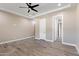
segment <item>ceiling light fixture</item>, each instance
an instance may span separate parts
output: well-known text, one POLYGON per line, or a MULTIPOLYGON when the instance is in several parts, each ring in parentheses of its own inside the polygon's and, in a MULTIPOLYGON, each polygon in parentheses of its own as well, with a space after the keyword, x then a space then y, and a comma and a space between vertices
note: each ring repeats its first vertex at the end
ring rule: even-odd
POLYGON ((61 3, 58 3, 59 8, 61 5, 61 3))

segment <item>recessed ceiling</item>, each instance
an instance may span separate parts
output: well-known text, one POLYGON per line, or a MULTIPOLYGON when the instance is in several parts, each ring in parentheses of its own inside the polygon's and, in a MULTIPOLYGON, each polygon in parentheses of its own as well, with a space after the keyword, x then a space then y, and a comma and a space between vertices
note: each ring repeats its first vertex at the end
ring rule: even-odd
POLYGON ((38 14, 44 13, 49 11, 54 10, 58 8, 64 7, 65 6, 69 4, 65 3, 62 3, 62 4, 58 6, 58 3, 34 3, 31 5, 38 4, 40 5, 34 9, 38 10, 38 12, 35 12, 31 10, 31 12, 29 13, 27 12, 28 8, 18 8, 21 6, 26 7, 28 6, 24 3, 0 3, 0 9, 4 9, 10 11, 23 15, 26 17, 32 17, 38 14))

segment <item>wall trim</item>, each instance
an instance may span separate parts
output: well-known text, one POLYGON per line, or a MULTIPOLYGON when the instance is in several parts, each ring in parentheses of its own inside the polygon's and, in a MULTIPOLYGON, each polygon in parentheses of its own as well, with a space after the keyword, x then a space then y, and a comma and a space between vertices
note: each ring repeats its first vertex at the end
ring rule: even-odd
POLYGON ((49 13, 58 11, 71 7, 71 4, 67 5, 63 7, 58 8, 54 10, 52 10, 42 13, 36 14, 35 16, 31 16, 31 17, 23 15, 23 14, 12 11, 4 8, 0 8, 0 10, 8 12, 14 14, 24 17, 30 19, 34 19, 36 17, 47 14, 49 13))
POLYGON ((9 10, 4 8, 0 8, 0 10, 11 13, 16 15, 21 16, 28 19, 32 19, 28 16, 26 16, 20 13, 9 10))
POLYGON ((7 41, 4 42, 0 42, 0 44, 4 44, 14 42, 18 41, 23 40, 34 37, 35 36, 29 36, 29 37, 18 39, 7 41))
POLYGON ((79 49, 77 45, 75 47, 79 55, 79 49))
POLYGON ((76 48, 78 55, 79 53, 79 49, 77 45, 75 44, 64 42, 61 43, 65 45, 74 46, 76 48))
POLYGON ((67 45, 72 46, 76 46, 76 44, 69 43, 65 42, 63 42, 61 43, 67 45))
POLYGON ((55 42, 53 40, 49 40, 45 39, 36 38, 34 39, 41 40, 42 40, 50 42, 55 42))
POLYGON ((53 40, 49 40, 45 39, 45 41, 51 42, 55 42, 53 40))
POLYGON ((60 11, 67 8, 71 7, 71 4, 67 5, 63 7, 62 7, 52 10, 42 13, 37 14, 34 16, 30 18, 34 18, 40 16, 45 15, 49 13, 60 11))

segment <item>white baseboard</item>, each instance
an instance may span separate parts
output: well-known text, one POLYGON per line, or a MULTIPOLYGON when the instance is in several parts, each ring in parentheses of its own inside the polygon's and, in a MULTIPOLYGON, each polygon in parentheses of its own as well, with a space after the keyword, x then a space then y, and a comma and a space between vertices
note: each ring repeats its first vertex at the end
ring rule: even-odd
POLYGON ((77 45, 75 47, 79 55, 79 49, 77 45))
POLYGON ((45 39, 45 41, 53 42, 53 40, 49 40, 45 39))
POLYGON ((75 44, 64 42, 61 43, 63 44, 71 46, 74 46, 76 49, 79 55, 79 49, 76 44, 75 44))
POLYGON ((18 39, 8 41, 2 42, 0 44, 2 44, 14 42, 18 41, 23 40, 34 37, 35 36, 29 36, 29 37, 18 39))
POLYGON ((41 38, 34 38, 39 40, 41 38))
POLYGON ((62 44, 71 46, 75 46, 77 45, 65 42, 62 42, 62 44))
POLYGON ((35 39, 39 40, 43 40, 51 42, 53 42, 53 40, 49 40, 45 39, 35 38, 35 39))

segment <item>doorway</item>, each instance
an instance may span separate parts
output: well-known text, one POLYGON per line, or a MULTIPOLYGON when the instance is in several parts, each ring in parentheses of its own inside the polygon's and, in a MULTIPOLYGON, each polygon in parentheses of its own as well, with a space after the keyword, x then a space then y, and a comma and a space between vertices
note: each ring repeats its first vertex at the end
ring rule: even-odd
POLYGON ((40 19, 39 24, 39 33, 40 39, 46 40, 46 19, 44 18, 42 19, 40 19))
POLYGON ((54 37, 54 41, 57 41, 62 43, 63 37, 63 15, 55 15, 57 16, 53 16, 54 23, 53 21, 54 25, 53 23, 54 27, 54 33, 55 31, 54 35, 55 39, 54 37))

